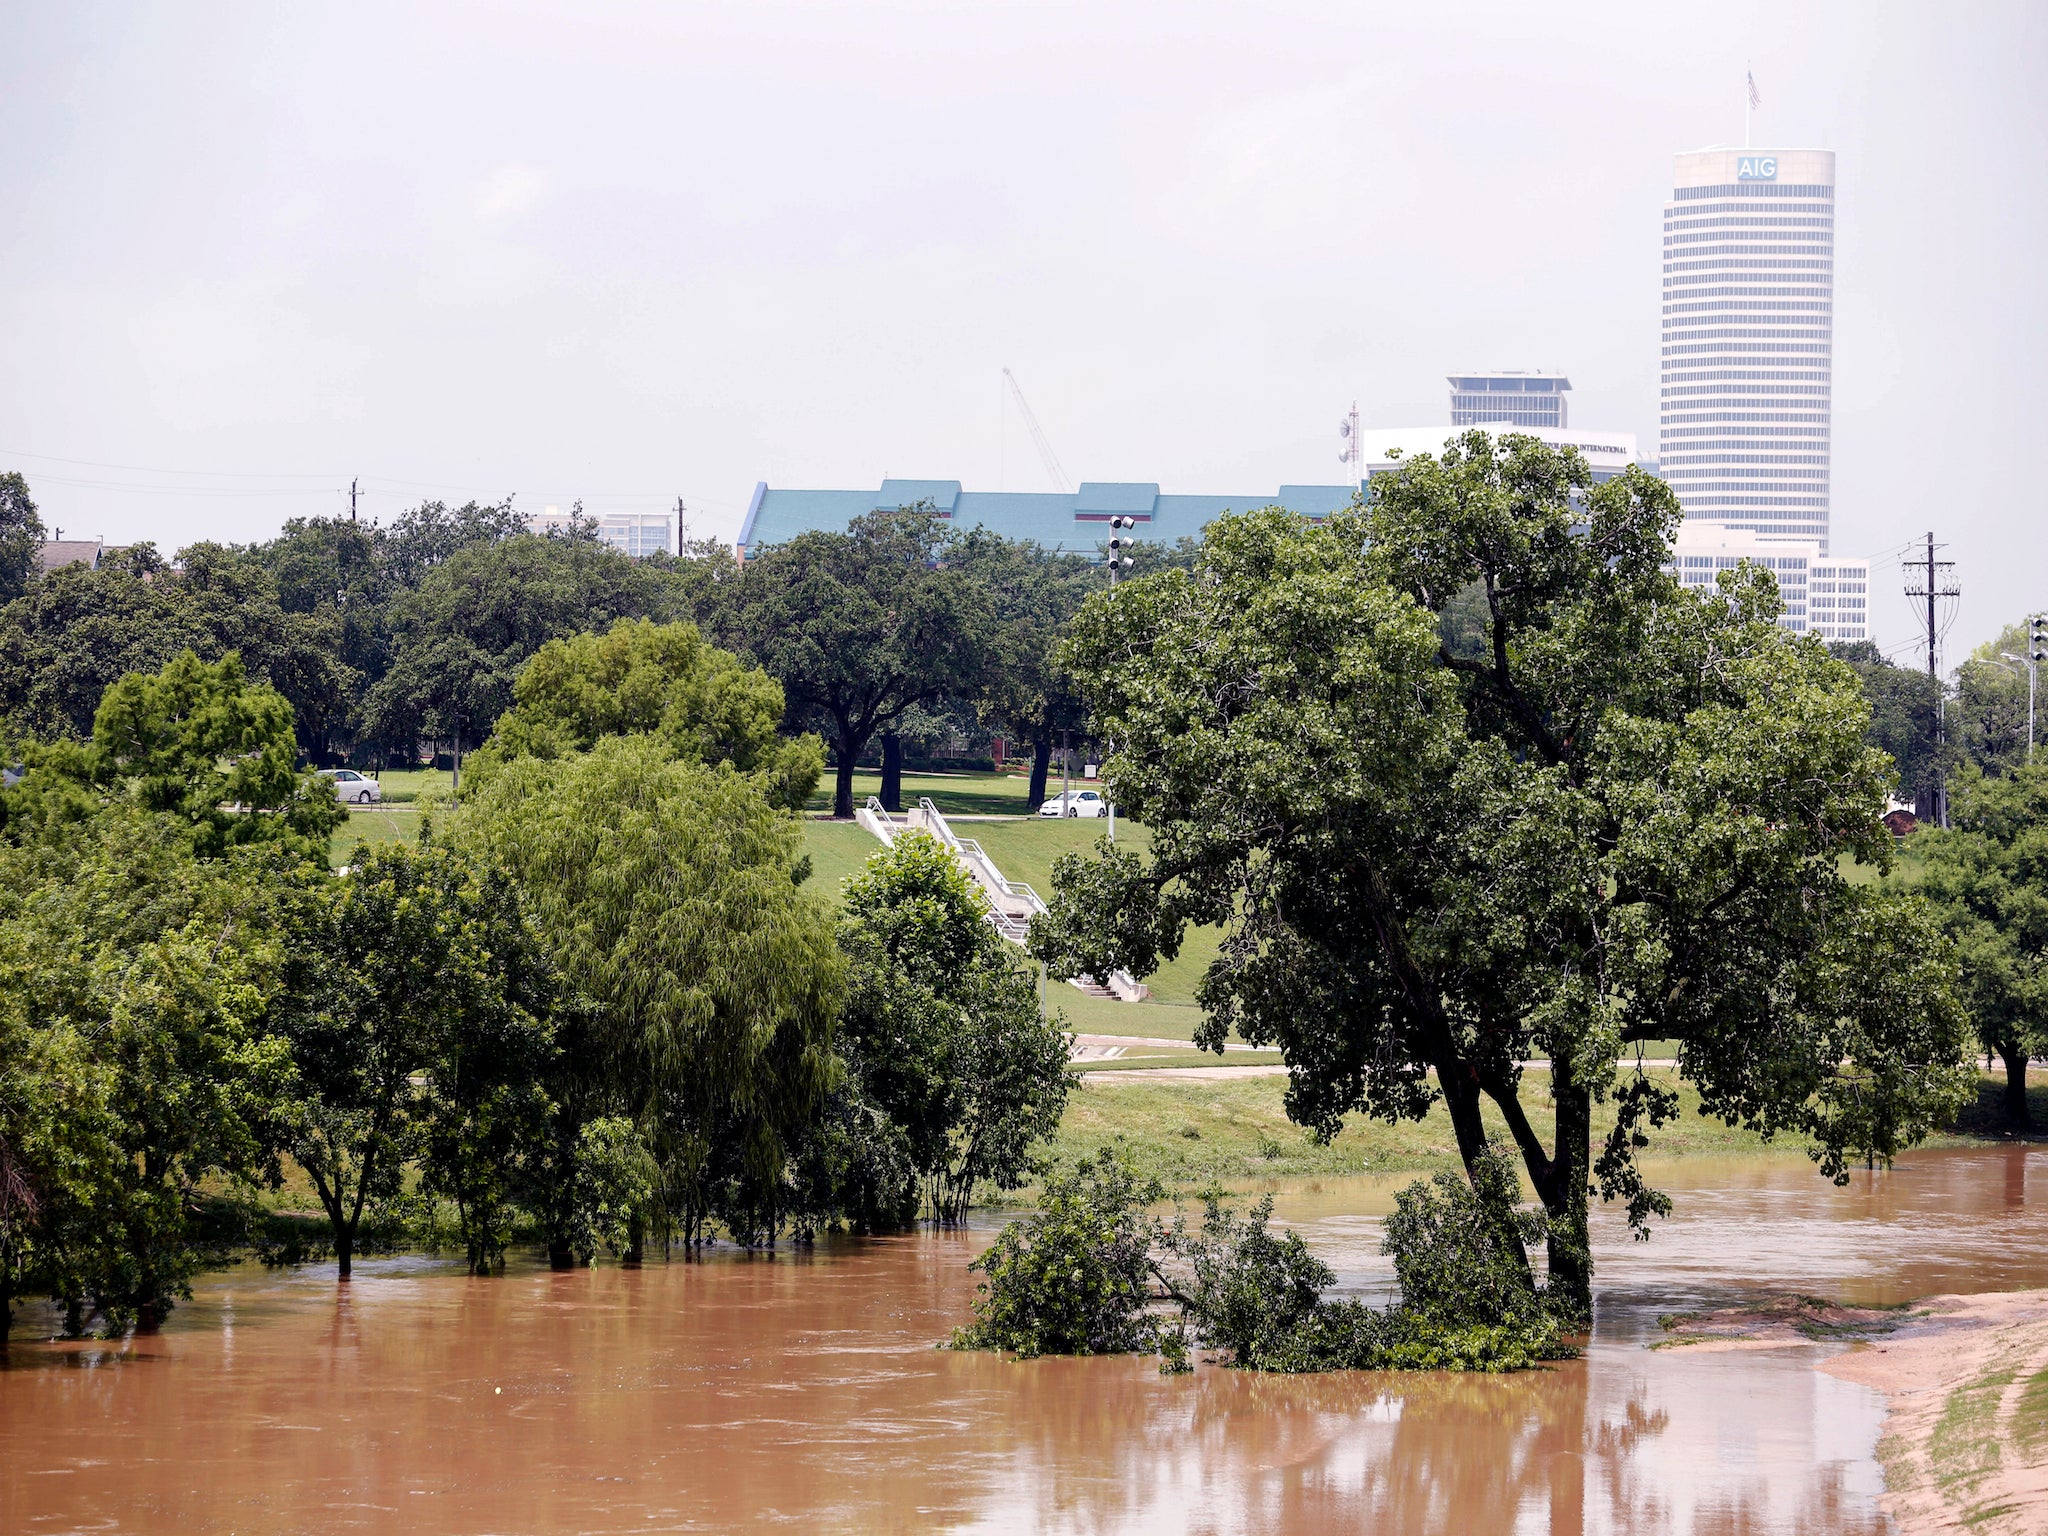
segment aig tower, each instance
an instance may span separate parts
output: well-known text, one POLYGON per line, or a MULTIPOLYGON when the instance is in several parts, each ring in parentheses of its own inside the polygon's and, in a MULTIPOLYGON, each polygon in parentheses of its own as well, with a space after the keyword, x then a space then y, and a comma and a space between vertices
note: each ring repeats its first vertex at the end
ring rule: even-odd
POLYGON ((1664 214, 1660 471, 1679 494, 1694 535, 1713 531, 1811 542, 1828 552, 1835 154, 1822 150, 1710 150, 1677 155, 1673 192, 1664 214))

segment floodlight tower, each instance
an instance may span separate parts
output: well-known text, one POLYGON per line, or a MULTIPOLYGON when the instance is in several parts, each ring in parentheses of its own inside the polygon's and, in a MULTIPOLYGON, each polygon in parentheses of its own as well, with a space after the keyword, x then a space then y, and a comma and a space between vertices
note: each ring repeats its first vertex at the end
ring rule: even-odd
MULTIPOLYGON (((1108 567, 1110 595, 1113 600, 1119 577, 1134 566, 1134 559, 1128 551, 1136 543, 1132 535, 1136 525, 1135 517, 1119 515, 1110 519, 1110 531, 1108 567)), ((1103 784, 1108 820, 1108 838, 1113 844, 1115 836, 1115 802, 1105 771, 1103 784)), ((1106 769, 1110 744, 1105 742, 1104 760, 1106 769)))

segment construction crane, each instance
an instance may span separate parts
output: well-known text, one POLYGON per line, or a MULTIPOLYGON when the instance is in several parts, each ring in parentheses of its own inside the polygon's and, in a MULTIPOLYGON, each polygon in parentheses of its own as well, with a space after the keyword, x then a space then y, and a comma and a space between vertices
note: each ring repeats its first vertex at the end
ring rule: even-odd
POLYGON ((1010 369, 1004 367, 1002 371, 1043 464, 1057 489, 1062 493, 1072 493, 1073 487, 1010 369))

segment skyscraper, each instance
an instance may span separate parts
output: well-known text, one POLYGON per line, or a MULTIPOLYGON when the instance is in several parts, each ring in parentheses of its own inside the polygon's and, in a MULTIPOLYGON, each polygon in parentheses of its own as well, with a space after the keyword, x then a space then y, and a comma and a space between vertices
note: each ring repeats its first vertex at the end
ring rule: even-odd
POLYGON ((1568 377, 1540 372, 1503 372, 1446 376, 1451 389, 1451 424, 1459 427, 1508 423, 1522 427, 1564 428, 1568 426, 1567 393, 1572 389, 1568 377))
POLYGON ((1826 150, 1711 150, 1680 154, 1664 225, 1660 462, 1663 476, 1678 491, 1689 521, 1770 538, 1810 540, 1828 550, 1834 202, 1834 152, 1826 150))

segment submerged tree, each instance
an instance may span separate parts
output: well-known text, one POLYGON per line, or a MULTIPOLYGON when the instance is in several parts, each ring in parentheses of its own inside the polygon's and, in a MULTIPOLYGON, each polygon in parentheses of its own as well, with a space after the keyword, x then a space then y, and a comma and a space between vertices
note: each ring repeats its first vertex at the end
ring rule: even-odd
POLYGON ((521 916, 516 888, 431 845, 420 848, 357 849, 343 879, 323 879, 300 897, 289 928, 285 987, 271 1014, 272 1026, 289 1044, 294 1079, 286 1108, 289 1149, 308 1176, 329 1220, 340 1276, 348 1279, 366 1207, 398 1193, 407 1164, 425 1164, 431 1183, 456 1200, 473 1270, 490 1262, 502 1202, 479 1202, 464 1177, 459 1151, 487 1119, 498 1134, 486 1137, 495 1162, 511 1162, 539 1138, 548 1105, 542 1087, 553 1054, 545 970, 521 916))
POLYGON ((2006 1065, 2005 1120, 2016 1131, 2032 1130, 2026 1090, 2028 1060, 2048 1049, 2048 766, 2019 766, 2002 780, 1969 773, 1955 782, 1951 814, 1952 830, 1922 829, 1914 843, 1925 864, 1919 889, 1934 903, 1960 954, 1963 996, 1984 1051, 1997 1054, 2006 1065))
POLYGON ((1065 858, 1033 948, 1060 975, 1154 969, 1191 923, 1220 924, 1227 935, 1199 990, 1205 1041, 1278 1042, 1290 1065, 1289 1113, 1326 1136, 1351 1112, 1415 1119, 1441 1094, 1468 1169, 1483 1156, 1482 1098, 1500 1110, 1549 1216, 1549 1276, 1562 1294, 1589 1306, 1588 1190, 1624 1200, 1637 1226, 1669 1203, 1641 1182, 1634 1155, 1678 1109, 1674 1090, 1630 1061, 1638 1041, 1673 1038, 1707 1112, 1766 1133, 1807 1134, 1825 1173, 1839 1178, 1850 1159, 1887 1159, 1952 1108, 1965 1085, 1952 962, 1922 904, 1842 877, 1843 858, 1884 866, 1889 764, 1863 741, 1867 712, 1852 674, 1814 642, 1782 632, 1771 578, 1750 569, 1707 596, 1686 593, 1665 568, 1679 509, 1669 486, 1634 469, 1597 487, 1577 453, 1476 431, 1374 483, 1372 500, 1315 527, 1276 508, 1214 523, 1193 569, 1137 580, 1087 604, 1062 658, 1091 694, 1120 805, 1152 831, 1150 858, 1105 845, 1094 862, 1065 858), (1523 1061, 1547 1057, 1557 1130, 1546 1145, 1519 1100, 1523 1061), (1482 614, 1471 648, 1444 644, 1439 616, 1474 589, 1482 614), (1618 1119, 1602 1146, 1592 1145, 1593 1103, 1613 1096, 1618 1119))
POLYGON ((903 1130, 911 1171, 925 1184, 925 1207, 936 1220, 959 1221, 981 1183, 1012 1190, 1029 1178, 1033 1147, 1056 1132, 1068 1095, 1068 1040, 1060 1020, 1043 1015, 1034 977, 987 920, 987 903, 951 854, 932 837, 913 832, 875 856, 846 885, 839 941, 851 964, 842 1038, 867 1098, 903 1130))
POLYGON ((832 1079, 831 1038, 845 984, 825 909, 797 886, 804 872, 797 825, 748 777, 682 760, 659 737, 605 736, 589 751, 557 759, 519 758, 504 765, 455 816, 449 837, 506 870, 524 887, 543 946, 565 987, 551 1097, 558 1108, 539 1203, 553 1263, 566 1266, 578 1257, 577 1173, 587 1161, 584 1128, 607 1115, 630 1119, 663 1173, 666 1204, 635 1216, 633 1252, 647 1217, 675 1209, 692 1239, 711 1210, 719 1161, 728 1158, 756 1191, 781 1188, 788 1144, 811 1117, 832 1079))

